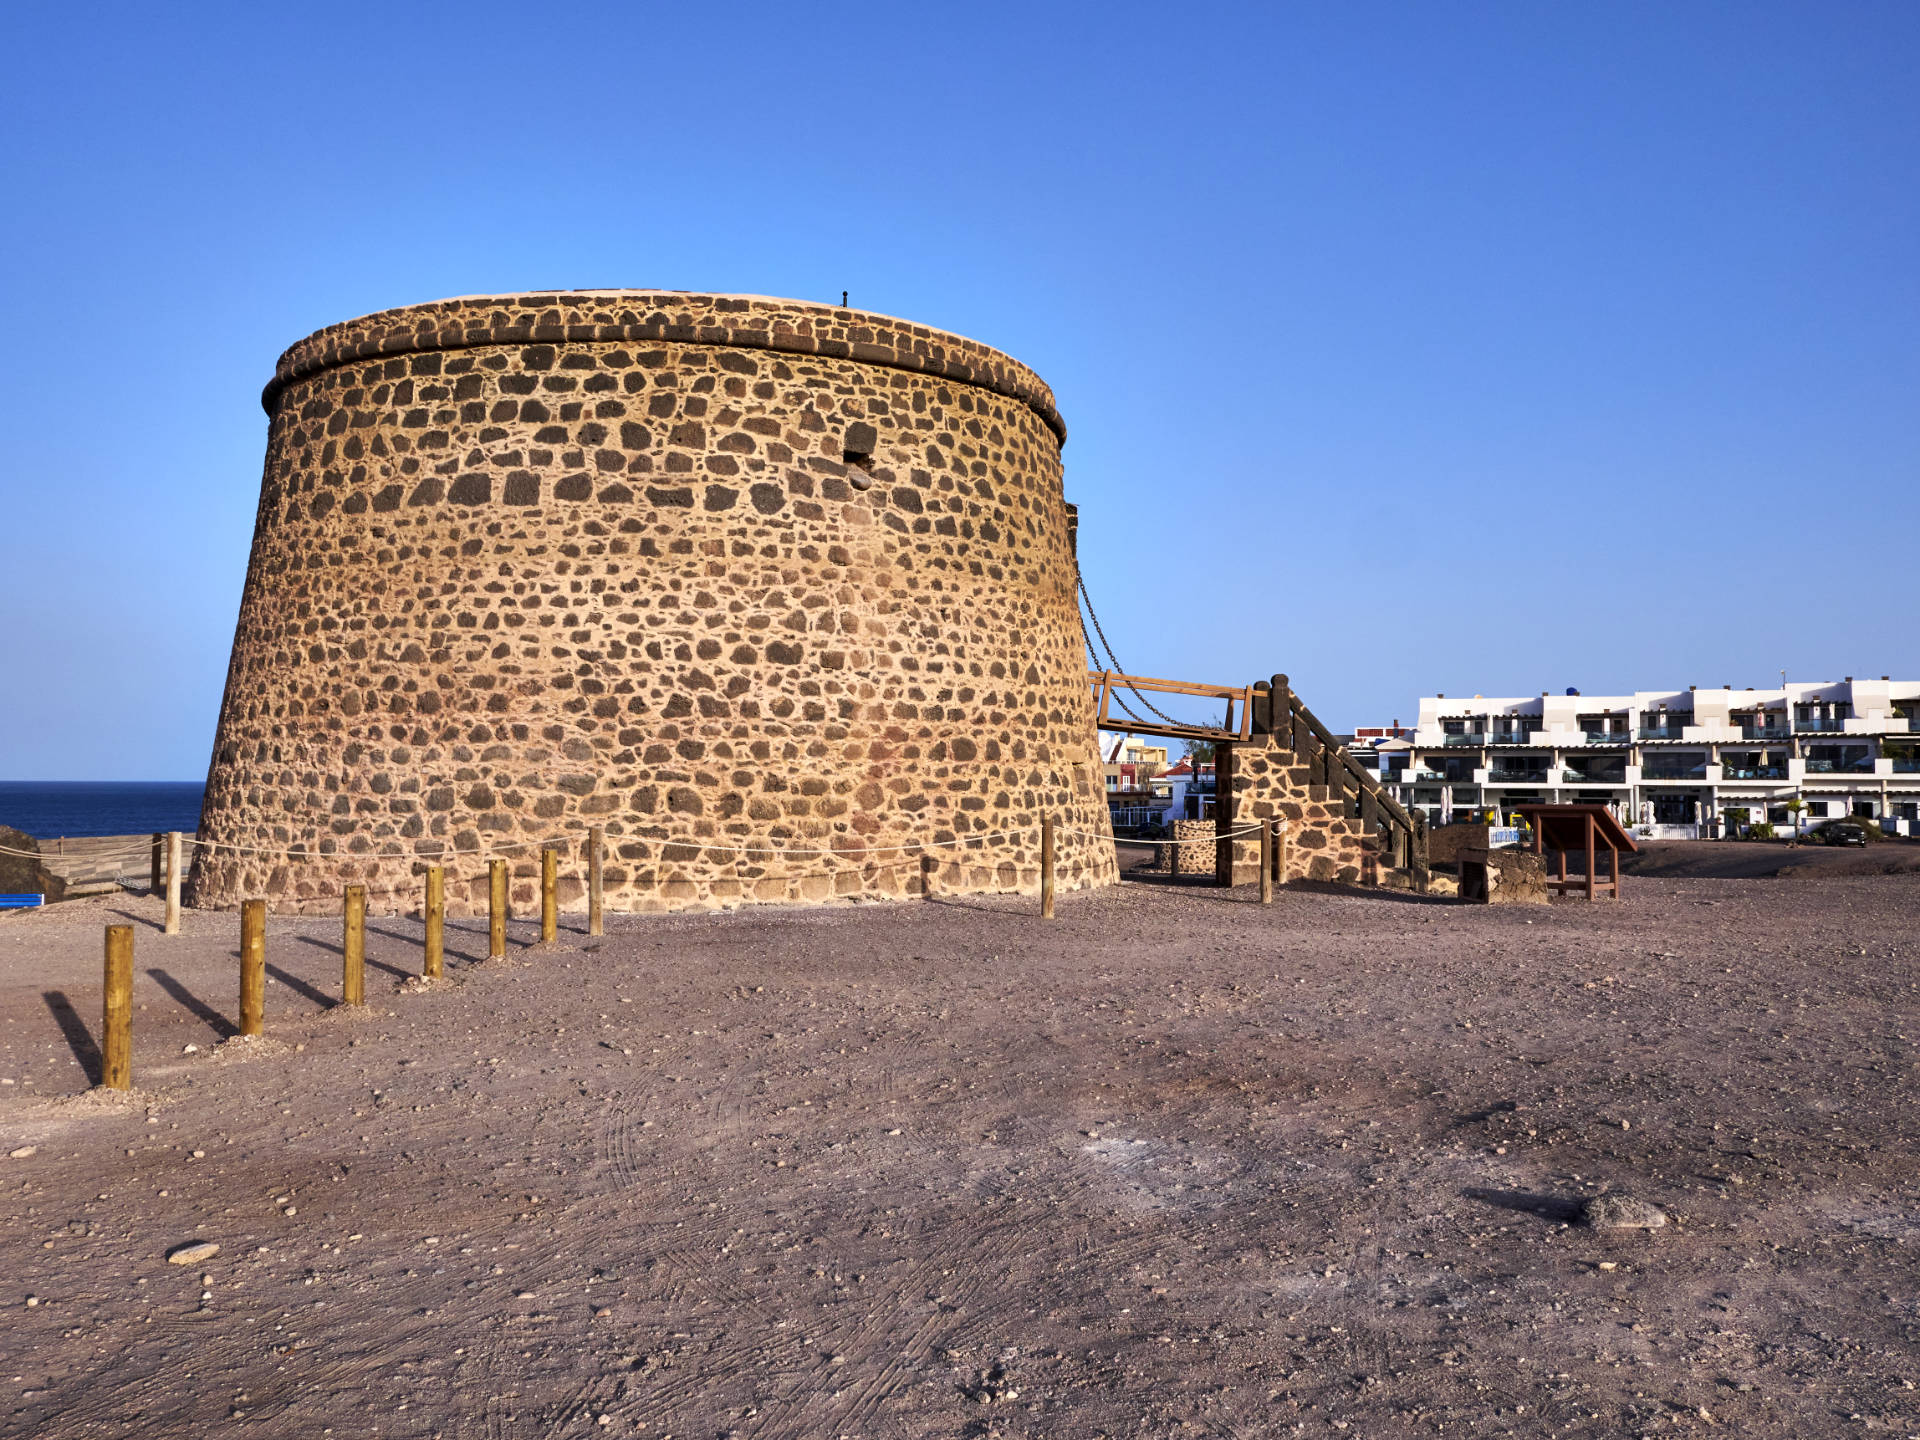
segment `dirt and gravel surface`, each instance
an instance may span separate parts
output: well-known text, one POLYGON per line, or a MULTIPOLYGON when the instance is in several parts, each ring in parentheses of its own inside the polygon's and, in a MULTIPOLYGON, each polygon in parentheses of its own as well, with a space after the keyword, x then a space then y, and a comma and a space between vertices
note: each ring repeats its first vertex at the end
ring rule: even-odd
POLYGON ((189 913, 180 937, 159 935, 152 900, 84 901, 0 920, 0 1435, 11 1436, 772 1437, 1425 1435, 1916 1435, 1920 1420, 1920 1169, 1914 1161, 1920 876, 1781 881, 1640 880, 1620 904, 1468 908, 1385 894, 1286 891, 1264 909, 1250 892, 1136 883, 1063 899, 1051 924, 1018 899, 614 920, 604 943, 579 935, 482 963, 483 935, 459 927, 447 982, 411 992, 419 925, 374 921, 368 1008, 338 1010, 338 923, 271 920, 268 1037, 223 1043, 236 989, 236 917, 189 913), (124 1100, 82 1094, 99 1021, 101 928, 124 911, 137 923, 135 1084, 124 1100), (1577 1222, 1581 1202, 1604 1193, 1659 1207, 1664 1228, 1599 1231, 1577 1222), (177 1266, 166 1253, 189 1242, 217 1242, 217 1256, 177 1266))
POLYGON ((1920 842, 1903 839, 1880 839, 1868 846, 1850 847, 1810 843, 1792 846, 1783 841, 1642 841, 1640 851, 1623 857, 1623 872, 1629 876, 1737 879, 1761 878, 1822 880, 1842 875, 1920 874, 1920 842))

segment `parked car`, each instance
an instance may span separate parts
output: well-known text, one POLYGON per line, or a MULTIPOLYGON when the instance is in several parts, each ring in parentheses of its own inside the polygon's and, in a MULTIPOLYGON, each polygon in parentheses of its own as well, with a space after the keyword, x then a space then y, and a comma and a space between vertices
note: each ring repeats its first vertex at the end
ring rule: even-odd
POLYGON ((1827 845, 1854 846, 1864 847, 1869 843, 1865 828, 1858 821, 1842 819, 1826 823, 1814 831, 1812 837, 1827 845))

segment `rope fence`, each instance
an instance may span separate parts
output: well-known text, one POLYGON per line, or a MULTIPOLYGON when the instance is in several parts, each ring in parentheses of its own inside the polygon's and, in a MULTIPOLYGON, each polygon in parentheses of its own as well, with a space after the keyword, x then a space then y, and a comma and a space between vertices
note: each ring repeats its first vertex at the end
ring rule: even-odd
MULTIPOLYGON (((106 926, 101 1088, 132 1089, 131 1039, 133 926, 106 926)), ((240 911, 239 1036, 258 1036, 264 1031, 265 900, 244 901, 240 911)), ((343 887, 341 1005, 365 1006, 367 894, 414 893, 418 886, 353 884, 343 887)), ((861 856, 906 852, 923 862, 927 851, 1033 833, 1025 827, 939 841, 872 847, 858 851, 727 845, 666 840, 657 843, 744 855, 828 854, 861 856)), ((1286 820, 1265 820, 1204 837, 1156 842, 1171 845, 1213 845, 1254 835, 1261 837, 1260 900, 1271 902, 1276 869, 1283 870, 1286 820)), ((430 864, 425 873, 421 978, 433 982, 444 975, 445 870, 430 864)), ((1049 815, 1039 822, 1040 918, 1055 919, 1056 837, 1065 836, 1111 842, 1110 833, 1058 826, 1049 815)), ((179 934, 181 853, 187 842, 206 849, 323 859, 333 857, 193 841, 173 831, 165 836, 168 861, 166 935, 179 934)), ((542 847, 539 898, 540 945, 551 945, 558 936, 558 849, 553 842, 522 841, 495 849, 542 847)), ((509 910, 508 860, 488 856, 488 960, 506 956, 509 910)), ((602 826, 587 830, 588 935, 603 935, 603 859, 607 842, 602 826)), ((0 854, 42 858, 38 853, 0 846, 0 854)), ((149 858, 151 846, 125 858, 149 858)))

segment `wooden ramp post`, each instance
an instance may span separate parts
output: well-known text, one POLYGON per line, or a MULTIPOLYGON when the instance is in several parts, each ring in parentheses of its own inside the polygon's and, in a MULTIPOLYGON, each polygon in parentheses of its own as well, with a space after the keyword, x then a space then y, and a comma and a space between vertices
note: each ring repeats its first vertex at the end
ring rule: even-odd
POLYGON ((1041 832, 1041 918, 1051 919, 1055 917, 1055 852, 1054 821, 1050 815, 1042 817, 1041 832))
POLYGON ((436 979, 442 977, 444 964, 444 929, 445 913, 444 890, 444 868, 440 866, 429 866, 426 875, 425 925, 423 967, 422 973, 425 978, 436 979))
POLYGON ((101 1088, 123 1090, 131 1089, 131 998, 134 937, 132 925, 106 926, 105 935, 101 1088))
POLYGON ((507 865, 505 861, 496 859, 489 862, 489 959, 505 957, 508 901, 507 865))
POLYGON ((604 934, 603 890, 604 829, 595 825, 588 830, 588 936, 600 936, 604 934))
POLYGON ((167 832, 167 864, 164 935, 177 935, 180 930, 182 832, 167 832))
POLYGON ((545 846, 541 850, 540 908, 540 939, 542 944, 553 944, 557 937, 557 852, 552 846, 545 846))
POLYGON ((264 925, 266 905, 264 900, 256 899, 243 902, 241 913, 241 954, 239 1008, 239 1034, 256 1036, 262 1033, 264 1006, 264 925))
POLYGON ((364 984, 366 891, 364 886, 355 885, 346 887, 344 910, 342 1003, 355 1006, 365 1004, 364 984))
POLYGON ((1222 740, 1214 744, 1215 796, 1214 802, 1216 845, 1216 885, 1230 888, 1234 882, 1233 850, 1235 842, 1230 837, 1233 827, 1233 795, 1234 747, 1222 740))

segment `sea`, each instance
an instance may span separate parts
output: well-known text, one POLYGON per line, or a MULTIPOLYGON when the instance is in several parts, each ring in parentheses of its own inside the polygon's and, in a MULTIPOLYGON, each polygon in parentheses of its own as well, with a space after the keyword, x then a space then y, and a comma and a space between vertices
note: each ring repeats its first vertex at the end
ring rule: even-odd
POLYGON ((139 834, 177 830, 191 835, 198 828, 205 787, 202 782, 0 782, 0 824, 42 839, 139 834))

